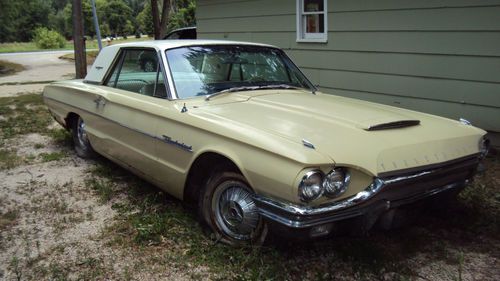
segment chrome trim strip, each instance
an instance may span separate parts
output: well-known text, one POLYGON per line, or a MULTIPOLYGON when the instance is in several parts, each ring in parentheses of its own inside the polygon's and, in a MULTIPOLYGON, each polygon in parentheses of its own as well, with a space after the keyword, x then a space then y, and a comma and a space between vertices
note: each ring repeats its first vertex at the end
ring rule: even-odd
POLYGON ((176 141, 168 140, 163 136, 161 137, 156 136, 144 131, 139 130, 131 127, 119 122, 115 121, 82 108, 76 107, 67 103, 48 97, 44 96, 45 99, 48 99, 65 105, 85 112, 103 119, 116 124, 130 130, 144 135, 148 137, 153 138, 167 144, 173 145, 179 148, 192 153, 193 152, 192 147, 193 146, 188 146, 184 144, 186 146, 183 146, 177 142, 176 144, 176 141))
POLYGON ((384 180, 384 183, 387 184, 391 184, 407 180, 416 178, 437 172, 437 170, 429 170, 431 171, 426 171, 410 175, 406 176, 397 177, 384 180))

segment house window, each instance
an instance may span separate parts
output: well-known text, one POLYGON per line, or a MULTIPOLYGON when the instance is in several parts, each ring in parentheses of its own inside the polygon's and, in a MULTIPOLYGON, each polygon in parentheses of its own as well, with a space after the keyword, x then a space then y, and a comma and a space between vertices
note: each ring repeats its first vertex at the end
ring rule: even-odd
POLYGON ((327 0, 297 0, 297 42, 327 42, 328 31, 327 30, 327 0))

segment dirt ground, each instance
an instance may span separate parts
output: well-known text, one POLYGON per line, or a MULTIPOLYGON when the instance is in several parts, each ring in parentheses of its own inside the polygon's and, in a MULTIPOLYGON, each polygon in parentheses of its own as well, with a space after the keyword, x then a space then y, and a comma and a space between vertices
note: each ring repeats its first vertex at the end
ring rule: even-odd
MULTIPOLYGON (((2 214, 13 214, 13 220, 2 219, 0 241, 0 280, 31 280, 54 279, 89 280, 111 278, 115 280, 128 279, 127 270, 132 271, 132 265, 136 266, 141 258, 126 249, 114 249, 106 245, 107 240, 101 236, 106 226, 115 223, 117 218, 111 202, 103 205, 98 197, 86 186, 85 181, 94 162, 80 159, 69 148, 58 146, 48 137, 37 134, 30 134, 8 141, 4 146, 17 151, 18 157, 39 159, 40 154, 58 153, 62 151, 67 155, 56 161, 45 162, 41 160, 35 160, 28 164, 0 172, 0 210, 2 214)), ((191 280, 190 273, 205 271, 202 267, 180 271, 166 267, 161 274, 150 275, 147 270, 137 275, 131 275, 136 280, 191 280)), ((116 201, 125 200, 117 197, 116 201)))

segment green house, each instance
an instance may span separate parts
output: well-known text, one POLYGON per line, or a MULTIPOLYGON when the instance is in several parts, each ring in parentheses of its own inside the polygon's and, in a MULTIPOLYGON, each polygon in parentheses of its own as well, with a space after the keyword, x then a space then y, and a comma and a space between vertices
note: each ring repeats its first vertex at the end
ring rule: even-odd
POLYGON ((421 111, 456 119, 463 117, 476 125, 492 132, 500 132, 500 0, 270 0, 197 0, 197 18, 198 38, 250 41, 271 44, 283 48, 305 73, 323 92, 362 99, 421 111))

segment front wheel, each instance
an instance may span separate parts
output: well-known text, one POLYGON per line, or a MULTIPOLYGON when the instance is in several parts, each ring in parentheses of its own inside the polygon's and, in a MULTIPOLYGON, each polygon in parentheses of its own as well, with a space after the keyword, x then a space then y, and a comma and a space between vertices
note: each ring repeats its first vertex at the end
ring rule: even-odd
POLYGON ((259 213, 253 198, 253 192, 244 177, 238 173, 230 172, 218 172, 211 177, 203 192, 200 202, 200 210, 202 218, 210 227, 216 235, 218 240, 231 245, 238 245, 249 244, 260 245, 264 242, 267 232, 267 227, 259 213))
POLYGON ((78 156, 82 158, 91 158, 95 157, 95 152, 91 146, 86 130, 86 125, 82 118, 79 115, 77 119, 73 122, 72 131, 73 139, 75 150, 78 156))

